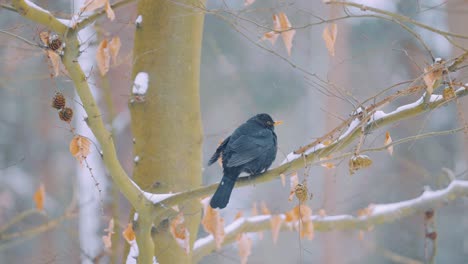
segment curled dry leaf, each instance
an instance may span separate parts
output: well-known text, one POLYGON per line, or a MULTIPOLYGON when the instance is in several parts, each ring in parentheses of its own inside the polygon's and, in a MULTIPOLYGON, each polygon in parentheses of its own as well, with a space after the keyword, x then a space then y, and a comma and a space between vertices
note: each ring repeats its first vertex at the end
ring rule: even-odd
POLYGON ((371 216, 374 209, 375 205, 371 204, 370 203, 367 207, 362 209, 358 210, 357 215, 359 217, 364 217, 371 216))
POLYGON ((237 240, 237 247, 238 245, 240 259, 242 264, 246 264, 249 256, 251 255, 252 244, 252 240, 244 233, 242 233, 238 235, 237 240))
POLYGON ((270 220, 272 231, 272 236, 274 244, 276 244, 277 240, 278 240, 279 232, 281 228, 281 225, 283 221, 283 218, 279 215, 273 215, 270 220))
POLYGON ((128 223, 127 227, 125 229, 122 233, 123 236, 127 241, 129 244, 132 240, 133 242, 136 238, 133 228, 133 227, 132 223, 128 223))
POLYGON ((34 194, 33 198, 35 205, 38 210, 44 210, 45 192, 45 187, 43 183, 41 183, 34 194))
POLYGON ((384 145, 387 146, 387 150, 391 156, 392 154, 393 156, 393 145, 389 146, 386 145, 390 145, 392 143, 392 139, 389 132, 387 131, 385 135, 385 140, 384 145))
POLYGON ((110 59, 111 57, 107 39, 103 39, 105 40, 102 40, 97 49, 96 56, 97 64, 99 69, 102 76, 105 76, 108 71, 109 71, 110 65, 110 59))
POLYGON ((318 215, 321 217, 326 217, 327 215, 325 210, 324 209, 320 209, 318 212, 318 215))
POLYGON ((281 29, 281 35, 285 46, 289 56, 291 56, 292 44, 293 39, 296 32, 292 27, 292 26, 287 16, 282 12, 281 11, 278 15, 281 29))
POLYGON ((443 74, 444 73, 445 61, 441 60, 440 60, 424 68, 424 74, 423 79, 426 86, 426 90, 429 95, 431 95, 436 88, 440 85, 443 74))
POLYGON ((214 237, 217 249, 220 249, 225 237, 224 228, 224 219, 220 217, 219 212, 208 205, 211 197, 206 197, 201 202, 204 208, 204 213, 202 221, 203 226, 205 231, 209 233, 214 237))
POLYGON ((176 241, 179 246, 184 250, 186 254, 190 254, 190 235, 188 230, 185 226, 183 213, 181 212, 171 221, 170 226, 170 232, 176 241))
POLYGON ((291 175, 290 180, 290 194, 288 200, 291 201, 292 201, 294 196, 296 187, 298 184, 298 175, 296 171, 295 173, 291 175))
POLYGON ((117 36, 115 37, 113 37, 109 43, 109 51, 113 61, 114 65, 117 64, 117 57, 121 47, 121 42, 119 37, 117 36))
POLYGON ((271 213, 269 209, 267 207, 265 202, 263 201, 262 200, 261 207, 262 215, 271 215, 271 213))
POLYGON ((49 46, 49 39, 50 33, 47 31, 43 31, 39 33, 39 37, 41 41, 45 46, 49 46))
POLYGON ((60 59, 61 61, 60 55, 53 51, 54 50, 47 50, 45 51, 49 60, 50 60, 52 68, 54 72, 54 77, 56 77, 59 75, 60 69, 60 59))
POLYGON ((314 228, 312 220, 312 212, 311 208, 304 204, 300 204, 292 209, 292 210, 285 213, 286 218, 284 220, 288 227, 294 227, 301 232, 300 233, 301 238, 305 237, 308 239, 313 239, 314 232, 314 228))
POLYGON ((335 56, 335 44, 337 36, 337 25, 336 23, 332 23, 325 27, 322 36, 325 42, 325 44, 327 48, 330 55, 331 56, 335 56))
POLYGON ((281 183, 284 188, 286 184, 286 176, 284 174, 280 174, 281 183))
POLYGON ((239 218, 243 217, 243 212, 242 211, 238 211, 235 216, 234 221, 239 219, 239 218))
POLYGON ((89 12, 93 11, 102 7, 104 7, 106 12, 107 16, 111 21, 115 19, 115 14, 110 5, 109 0, 87 0, 80 9, 80 12, 89 12))
POLYGON ((91 142, 85 137, 78 135, 76 135, 72 140, 70 143, 69 148, 71 154, 82 164, 83 160, 89 155, 91 142))
POLYGON ((244 6, 248 6, 254 3, 256 1, 254 0, 244 0, 244 6))
POLYGON ((349 171, 351 175, 355 173, 355 171, 360 170, 358 169, 366 168, 372 165, 372 161, 369 156, 365 155, 354 155, 350 160, 348 166, 349 164, 349 171))
POLYGON ((105 249, 110 250, 112 246, 112 234, 114 234, 114 220, 112 217, 109 222, 108 227, 103 231, 107 233, 107 234, 103 236, 102 235, 102 239, 105 249))
POLYGON ((115 14, 109 2, 109 0, 106 1, 105 10, 108 18, 112 21, 115 19, 115 14))
POLYGON ((296 32, 292 27, 291 23, 285 13, 281 12, 273 15, 273 31, 268 32, 263 35, 262 40, 268 40, 274 45, 279 35, 281 35, 282 39, 287 51, 289 56, 291 55, 292 44, 294 36, 296 32))

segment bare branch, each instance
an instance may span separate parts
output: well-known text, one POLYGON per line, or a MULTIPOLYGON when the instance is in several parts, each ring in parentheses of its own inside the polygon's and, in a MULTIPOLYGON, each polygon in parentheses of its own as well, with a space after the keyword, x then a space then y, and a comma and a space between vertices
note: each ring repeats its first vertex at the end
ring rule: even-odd
MULTIPOLYGON (((323 217, 316 215, 312 217, 315 231, 320 231, 324 232, 338 230, 366 230, 374 226, 392 222, 418 213, 422 213, 445 204, 456 199, 468 196, 468 181, 454 180, 444 189, 435 191, 427 190, 422 193, 419 197, 412 199, 395 203, 370 205, 370 214, 364 216, 340 215, 323 217)), ((235 240, 238 234, 248 232, 257 232, 271 229, 271 221, 272 215, 262 215, 247 218, 243 217, 238 219, 229 225, 225 227, 225 238, 223 245, 231 243, 235 240)), ((195 262, 200 260, 204 256, 212 252, 216 249, 216 245, 213 236, 209 236, 196 240, 193 250, 193 255, 195 262)), ((291 230, 287 223, 282 222, 281 230, 291 230)), ((286 218, 285 214, 280 214, 283 220, 286 218)))
MULTIPOLYGON (((103 9, 87 17, 80 21, 76 24, 76 28, 78 31, 82 29, 95 21, 105 15, 106 15, 106 13, 105 9, 103 9)), ((115 10, 126 5, 138 1, 136 0, 121 0, 111 5, 111 8, 115 10)))

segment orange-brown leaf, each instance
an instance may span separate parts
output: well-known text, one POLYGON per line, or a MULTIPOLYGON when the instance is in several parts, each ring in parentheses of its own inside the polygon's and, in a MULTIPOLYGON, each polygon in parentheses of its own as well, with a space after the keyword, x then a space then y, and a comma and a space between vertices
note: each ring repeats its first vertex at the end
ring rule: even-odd
POLYGON ((294 196, 296 187, 298 184, 298 175, 296 171, 295 173, 291 175, 290 180, 290 194, 288 200, 291 201, 292 201, 294 196))
POLYGON ((301 238, 305 238, 304 237, 310 240, 312 240, 314 236, 314 225, 311 219, 307 220, 303 220, 301 223, 301 229, 300 227, 301 235, 300 233, 301 238))
MULTIPOLYGON (((392 139, 389 132, 387 131, 385 135, 385 140, 384 145, 388 145, 392 143, 392 139)), ((390 155, 393 155, 393 145, 387 147, 387 151, 388 151, 390 155)))
POLYGON ((207 197, 201 201, 204 207, 204 215, 202 220, 202 224, 206 232, 212 234, 215 240, 215 243, 218 249, 220 249, 225 237, 224 228, 224 219, 220 217, 219 212, 208 205, 211 197, 207 197))
POLYGON ((91 143, 90 140, 85 137, 78 135, 76 135, 72 140, 70 143, 69 148, 71 154, 82 164, 83 160, 89 155, 90 151, 90 147, 91 143))
POLYGON ((123 237, 130 243, 131 241, 135 240, 136 237, 134 232, 132 223, 128 223, 127 227, 125 229, 122 233, 123 237))
POLYGON ((242 211, 238 211, 235 216, 234 221, 239 219, 239 218, 243 217, 243 212, 242 211))
POLYGON ((39 33, 39 37, 41 41, 45 46, 49 46, 49 39, 50 33, 47 31, 43 31, 39 33))
POLYGON ((108 3, 108 0, 87 0, 80 9, 80 12, 89 12, 97 9, 102 7, 108 3))
POLYGON ((357 215, 359 217, 366 217, 372 215, 373 209, 374 209, 374 205, 373 204, 369 204, 369 206, 365 208, 358 210, 357 215))
POLYGON ((285 13, 281 12, 278 15, 279 22, 281 33, 282 39, 287 51, 289 56, 291 55, 292 45, 293 39, 296 32, 292 27, 290 22, 288 18, 285 13))
POLYGON ((285 187, 286 183, 286 176, 284 174, 280 174, 281 182, 282 186, 285 187))
POLYGON ((102 235, 102 239, 105 249, 110 250, 112 246, 112 234, 114 234, 114 220, 112 217, 109 222, 108 227, 103 231, 107 233, 107 234, 103 236, 102 235))
POLYGON ((321 163, 321 166, 326 168, 329 169, 335 168, 336 166, 334 163, 330 162, 323 162, 325 163, 321 163))
POLYGON ((269 40, 273 46, 275 44, 277 39, 279 35, 280 34, 274 31, 271 31, 269 32, 264 33, 263 38, 262 36, 262 40, 269 40))
POLYGON ((105 10, 108 18, 112 21, 115 19, 115 14, 109 2, 109 0, 107 0, 105 6, 105 10))
POLYGON ((326 27, 325 28, 323 32, 322 36, 325 42, 325 44, 331 56, 335 56, 335 44, 337 36, 337 25, 336 23, 332 23, 326 27))
POLYGON ((60 69, 60 59, 61 61, 60 55, 55 52, 52 50, 46 50, 47 56, 48 57, 50 61, 54 72, 54 76, 56 77, 59 75, 60 69))
POLYGON ((115 37, 113 37, 111 41, 110 41, 108 45, 109 47, 109 51, 113 61, 114 65, 117 64, 117 57, 121 47, 121 42, 119 37, 117 36, 115 37))
POLYGON ((170 226, 170 232, 180 247, 188 254, 190 253, 190 235, 188 230, 185 226, 183 213, 181 212, 171 221, 170 226))
POLYGON ((41 183, 34 194, 33 199, 35 203, 36 208, 39 210, 44 210, 45 192, 45 188, 44 184, 41 183))
POLYGON ((107 39, 103 39, 105 40, 102 40, 97 49, 96 56, 97 64, 101 74, 103 77, 109 71, 110 65, 110 59, 111 57, 107 39))
POLYGON ((254 3, 256 1, 254 0, 244 0, 244 6, 248 6, 254 3))
POLYGON ((263 200, 261 204, 261 209, 262 215, 270 215, 271 213, 269 209, 267 207, 265 202, 263 200))
POLYGON ((282 217, 279 215, 273 215, 270 220, 272 231, 272 235, 274 244, 276 244, 278 238, 281 225, 283 221, 282 217))
POLYGON ((251 253, 252 245, 252 241, 245 233, 241 233, 237 238, 237 244, 238 246, 240 259, 242 264, 246 264, 249 256, 251 253))

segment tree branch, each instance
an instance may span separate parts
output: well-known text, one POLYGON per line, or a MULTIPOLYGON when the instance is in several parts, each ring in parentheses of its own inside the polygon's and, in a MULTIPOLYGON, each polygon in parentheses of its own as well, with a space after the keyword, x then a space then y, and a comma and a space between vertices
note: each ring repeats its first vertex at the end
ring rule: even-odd
MULTIPOLYGON (((339 139, 327 146, 320 144, 307 151, 302 155, 291 153, 288 155, 289 161, 282 165, 259 175, 240 177, 237 181, 235 187, 247 186, 261 183, 271 181, 281 174, 286 174, 301 168, 305 165, 343 149, 348 146, 358 137, 362 134, 362 130, 358 124, 350 127, 339 139)), ((381 111, 377 111, 381 118, 377 118, 377 115, 373 115, 370 122, 365 125, 364 131, 368 133, 389 124, 406 119, 428 112, 452 101, 443 99, 442 96, 433 95, 433 100, 425 106, 422 97, 415 102, 407 105, 401 106, 392 112, 387 114, 381 111)), ((153 217, 161 217, 167 209, 182 202, 192 199, 199 198, 210 195, 216 190, 218 183, 188 191, 176 194, 159 202, 155 203, 155 209, 153 212, 153 217)), ((465 87, 456 90, 456 98, 460 98, 464 96, 468 95, 468 89, 465 87)))
MULTIPOLYGON (((468 181, 460 180, 454 180, 444 189, 434 191, 428 190, 423 192, 419 197, 412 199, 394 203, 369 205, 370 213, 364 216, 341 215, 333 216, 320 216, 316 215, 312 217, 315 231, 320 231, 324 232, 338 230, 366 230, 374 226, 392 222, 418 213, 422 213, 444 205, 451 201, 459 198, 468 196, 468 181)), ((262 215, 251 217, 242 217, 225 227, 225 237, 223 245, 231 243, 235 240, 238 234, 249 232, 257 232, 271 229, 271 219, 273 215, 262 215)), ((194 245, 193 252, 194 261, 196 262, 216 249, 216 244, 212 234, 196 241, 194 245)), ((283 220, 281 225, 281 230, 291 230, 290 225, 283 221, 287 217, 283 214, 279 214, 283 220)))
POLYGON ((381 14, 389 16, 403 22, 411 23, 412 24, 433 32, 441 35, 446 36, 454 37, 464 39, 468 39, 468 36, 449 32, 437 29, 424 24, 406 16, 394 13, 384 10, 372 7, 357 3, 353 2, 343 1, 329 0, 325 2, 326 4, 337 5, 349 6, 353 7, 358 8, 362 11, 370 11, 381 14))
MULTIPOLYGON (((98 11, 91 15, 76 23, 76 30, 80 30, 92 23, 103 16, 107 14, 106 13, 105 9, 101 9, 103 10, 98 11)), ((117 9, 126 5, 133 2, 135 2, 138 0, 123 0, 116 2, 110 6, 113 9, 117 9)))
POLYGON ((65 34, 68 28, 67 26, 62 23, 54 16, 48 11, 27 0, 12 0, 12 4, 16 11, 24 17, 30 20, 45 26, 56 32, 58 34, 65 34))

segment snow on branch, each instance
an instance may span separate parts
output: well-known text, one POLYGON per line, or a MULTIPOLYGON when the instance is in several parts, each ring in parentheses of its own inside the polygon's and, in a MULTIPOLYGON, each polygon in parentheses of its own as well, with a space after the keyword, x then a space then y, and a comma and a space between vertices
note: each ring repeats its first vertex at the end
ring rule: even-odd
MULTIPOLYGON (((321 143, 315 144, 309 144, 310 148, 306 149, 302 154, 291 153, 287 156, 295 156, 295 159, 290 160, 276 168, 261 174, 252 176, 240 177, 236 183, 236 187, 248 186, 270 181, 282 174, 287 174, 303 167, 304 165, 320 159, 345 148, 364 132, 368 133, 384 126, 390 124, 422 114, 454 101, 456 99, 468 95, 468 86, 464 86, 455 91, 455 98, 445 99, 441 96, 433 95, 429 103, 424 104, 421 98, 410 104, 398 107, 393 111, 387 114, 382 111, 373 111, 374 115, 364 118, 360 125, 356 125, 356 122, 347 129, 338 140, 326 145, 321 143)), ((217 183, 191 190, 174 195, 160 202, 163 206, 156 206, 156 210, 153 210, 153 218, 161 217, 163 208, 169 208, 187 200, 205 197, 213 194, 219 184, 217 183)), ((332 132, 344 127, 348 124, 352 124, 356 118, 352 117, 333 130, 332 132)), ((408 88, 413 92, 414 89, 408 88)))
MULTIPOLYGON (((428 211, 446 204, 451 201, 459 198, 468 196, 468 181, 464 180, 454 180, 445 188, 437 191, 427 190, 422 193, 419 197, 404 201, 385 204, 374 204, 365 209, 366 213, 359 216, 348 215, 324 216, 315 215, 311 217, 315 231, 354 230, 366 230, 374 226, 387 223, 398 220, 411 215, 428 211)), ((225 232, 224 245, 234 242, 238 234, 249 232, 257 232, 267 230, 272 228, 271 220, 276 215, 261 215, 250 217, 242 217, 225 227, 225 232)), ((211 235, 196 240, 193 249, 193 256, 195 261, 199 261, 203 256, 207 255, 216 250, 216 244, 213 236, 211 235)), ((284 214, 279 214, 282 220, 281 230, 292 230, 284 220, 287 216, 284 214)))
POLYGON ((40 7, 34 3, 28 0, 13 0, 12 3, 13 7, 16 8, 17 12, 26 18, 32 21, 36 22, 49 28, 54 31, 58 34, 63 34, 67 31, 68 27, 62 23, 53 15, 48 11, 40 7))

